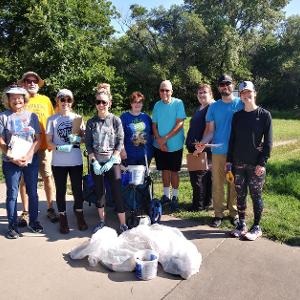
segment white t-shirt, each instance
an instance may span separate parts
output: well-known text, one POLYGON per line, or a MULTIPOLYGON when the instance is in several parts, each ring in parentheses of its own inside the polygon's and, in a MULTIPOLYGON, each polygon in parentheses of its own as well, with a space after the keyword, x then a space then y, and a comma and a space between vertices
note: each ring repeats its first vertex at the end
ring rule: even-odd
MULTIPOLYGON (((46 134, 52 135, 52 142, 56 145, 63 145, 70 144, 68 137, 72 132, 72 122, 75 118, 79 118, 80 116, 72 112, 68 116, 64 116, 58 113, 48 118, 47 123, 46 130, 46 134)), ((52 166, 75 166, 83 164, 81 151, 80 148, 72 148, 71 152, 68 153, 55 150, 53 150, 52 161, 52 166)))

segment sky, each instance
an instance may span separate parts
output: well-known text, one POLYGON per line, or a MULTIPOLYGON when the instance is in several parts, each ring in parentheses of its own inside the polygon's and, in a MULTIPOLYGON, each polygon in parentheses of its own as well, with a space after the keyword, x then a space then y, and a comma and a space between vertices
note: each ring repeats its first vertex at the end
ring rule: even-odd
MULTIPOLYGON (((184 3, 184 1, 182 0, 135 0, 137 1, 131 0, 110 0, 117 9, 121 14, 124 17, 129 16, 129 9, 130 5, 134 4, 138 4, 147 8, 152 8, 157 7, 161 5, 167 8, 174 4, 180 5, 184 3)), ((296 14, 300 15, 300 0, 291 0, 285 10, 287 17, 291 15, 296 14)), ((119 31, 121 30, 119 25, 117 21, 113 21, 113 26, 119 31)))

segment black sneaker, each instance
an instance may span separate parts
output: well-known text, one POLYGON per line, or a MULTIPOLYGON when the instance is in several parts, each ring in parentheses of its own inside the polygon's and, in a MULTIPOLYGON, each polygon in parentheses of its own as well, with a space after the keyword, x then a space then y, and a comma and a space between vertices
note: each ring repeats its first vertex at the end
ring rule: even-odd
POLYGON ((39 221, 35 221, 30 223, 29 224, 28 228, 34 233, 41 233, 43 232, 43 228, 39 221))
POLYGON ((6 238, 9 239, 16 239, 20 237, 20 236, 17 226, 9 226, 8 230, 5 235, 6 238))
POLYGON ((161 205, 166 205, 171 203, 171 199, 165 195, 162 196, 160 202, 161 200, 161 205))
POLYGON ((179 207, 178 209, 178 197, 174 196, 173 195, 171 202, 170 207, 173 212, 178 211, 179 207))
POLYGON ((126 224, 122 224, 121 226, 120 224, 119 232, 120 234, 130 229, 128 227, 126 224))
POLYGON ((211 222, 210 226, 216 228, 221 227, 219 226, 223 223, 222 222, 223 219, 218 217, 214 217, 216 218, 213 218, 212 223, 211 222))
POLYGON ((239 225, 239 219, 236 215, 236 217, 229 217, 230 222, 234 227, 235 225, 235 227, 239 225))
POLYGON ((103 221, 101 221, 93 228, 92 233, 94 234, 105 226, 105 222, 103 221))
POLYGON ((47 209, 47 218, 53 223, 54 223, 58 222, 59 218, 58 214, 56 213, 54 208, 51 208, 47 209))

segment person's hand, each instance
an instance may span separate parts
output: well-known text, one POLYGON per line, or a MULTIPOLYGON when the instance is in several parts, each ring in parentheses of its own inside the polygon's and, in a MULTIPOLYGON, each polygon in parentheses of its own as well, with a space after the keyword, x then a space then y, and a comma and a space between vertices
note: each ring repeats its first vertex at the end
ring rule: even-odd
POLYGON ((101 166, 97 160, 95 160, 90 164, 92 164, 94 173, 96 174, 94 175, 99 175, 103 174, 101 172, 101 166))
POLYGON ((193 152, 193 156, 198 156, 201 152, 202 154, 202 151, 196 150, 193 152))
POLYGON ((22 158, 16 159, 10 159, 10 163, 11 162, 19 166, 19 167, 23 167, 27 166, 27 162, 25 158, 23 156, 22 158))
POLYGON ((157 142, 160 147, 160 148, 166 143, 167 139, 164 137, 160 137, 156 139, 157 142))
POLYGON ((265 167, 258 165, 257 165, 255 169, 255 174, 258 176, 262 176, 265 172, 265 170, 266 172, 265 167))
POLYGON ((228 172, 232 171, 232 163, 228 162, 226 162, 225 169, 226 172, 228 172))
POLYGON ((120 163, 120 158, 113 155, 112 155, 110 159, 102 166, 100 171, 101 173, 101 174, 108 171, 112 168, 113 164, 120 163))
POLYGON ((64 145, 56 146, 56 150, 61 152, 65 152, 67 153, 71 152, 71 151, 73 147, 73 145, 68 144, 64 145))
POLYGON ((198 152, 199 150, 199 153, 203 152, 204 148, 205 150, 206 144, 202 143, 197 143, 195 144, 195 148, 198 152))
POLYGON ((122 160, 126 160, 127 158, 127 154, 125 149, 123 148, 120 153, 121 158, 122 160))
POLYGON ((160 146, 160 150, 164 152, 168 152, 168 148, 167 145, 164 144, 160 146))
POLYGON ((81 141, 81 137, 77 135, 73 134, 70 134, 68 137, 71 144, 75 144, 78 143, 78 145, 81 141))

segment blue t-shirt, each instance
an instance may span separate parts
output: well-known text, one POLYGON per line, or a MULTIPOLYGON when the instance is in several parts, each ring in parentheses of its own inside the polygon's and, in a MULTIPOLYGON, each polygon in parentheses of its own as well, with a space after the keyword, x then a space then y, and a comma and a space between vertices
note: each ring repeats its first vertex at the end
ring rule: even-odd
MULTIPOLYGON (((170 103, 164 103, 161 99, 155 104, 152 115, 152 119, 153 123, 156 123, 159 135, 164 136, 170 132, 175 126, 177 119, 185 119, 186 115, 184 107, 182 100, 176 98, 172 98, 170 103)), ((184 132, 183 127, 177 134, 173 136, 169 139, 167 141, 168 152, 172 152, 177 151, 183 148, 184 140, 184 132)), ((156 148, 160 148, 159 147, 155 139, 153 144, 156 148)))
POLYGON ((231 126, 232 118, 234 113, 243 109, 244 105, 240 99, 241 98, 234 98, 230 103, 226 103, 220 99, 214 103, 210 105, 206 117, 206 122, 210 122, 213 121, 215 129, 213 138, 212 142, 218 144, 222 144, 221 147, 212 148, 212 154, 227 154, 228 148, 229 139, 231 130, 231 126))
POLYGON ((152 144, 153 140, 152 135, 152 121, 149 115, 142 113, 136 116, 128 112, 124 112, 120 117, 123 126, 124 134, 124 145, 127 155, 127 164, 140 164, 140 162, 144 162, 144 147, 146 147, 148 162, 150 162, 153 155, 153 148, 152 144))

